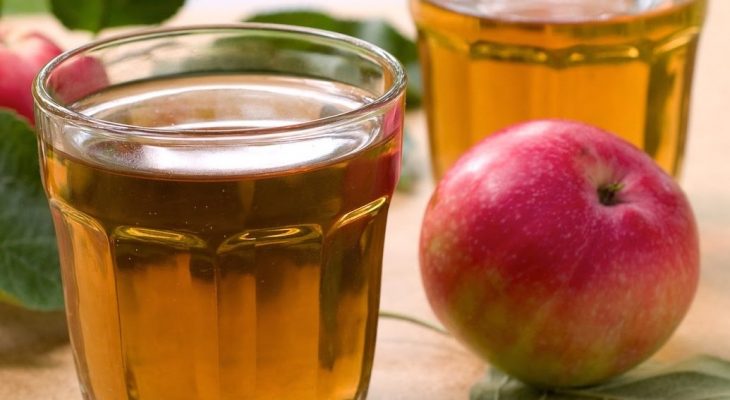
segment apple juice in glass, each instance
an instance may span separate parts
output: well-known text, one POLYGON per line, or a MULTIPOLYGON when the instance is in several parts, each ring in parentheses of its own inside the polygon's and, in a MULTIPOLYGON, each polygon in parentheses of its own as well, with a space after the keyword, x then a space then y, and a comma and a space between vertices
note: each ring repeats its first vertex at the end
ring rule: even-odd
POLYGON ((234 27, 207 27, 154 31, 94 43, 58 58, 42 71, 35 85, 43 178, 57 233, 70 334, 83 395, 87 399, 361 399, 366 395, 374 351, 386 215, 400 167, 404 71, 390 55, 364 42, 326 32, 278 26, 250 25, 234 27))
POLYGON ((685 146, 693 68, 699 33, 706 11, 707 0, 410 0, 413 16, 418 27, 433 171, 439 178, 464 151, 490 133, 525 120, 544 118, 563 118, 584 121, 618 134, 651 155, 666 171, 676 175, 680 169, 685 146))

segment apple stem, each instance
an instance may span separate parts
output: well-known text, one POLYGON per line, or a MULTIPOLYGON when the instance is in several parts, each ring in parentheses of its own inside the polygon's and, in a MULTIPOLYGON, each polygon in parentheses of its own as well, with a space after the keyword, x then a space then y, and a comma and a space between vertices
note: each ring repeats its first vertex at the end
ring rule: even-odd
POLYGON ((443 335, 450 336, 449 332, 443 328, 438 326, 407 315, 404 315, 399 313, 381 310, 379 313, 379 318, 393 319, 408 322, 428 329, 443 335))
POLYGON ((617 195, 623 188, 625 184, 616 182, 600 186, 597 191, 600 203, 607 206, 610 206, 618 204, 621 202, 617 195))

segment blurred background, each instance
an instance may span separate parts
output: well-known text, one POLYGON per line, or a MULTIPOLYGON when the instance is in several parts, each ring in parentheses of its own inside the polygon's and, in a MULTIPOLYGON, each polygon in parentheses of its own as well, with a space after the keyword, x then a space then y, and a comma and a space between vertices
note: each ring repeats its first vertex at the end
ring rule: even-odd
MULTIPOLYGON (((726 314, 730 306, 730 214, 730 163, 726 160, 730 149, 730 115, 728 109, 730 94, 730 44, 730 0, 710 1, 709 11, 702 35, 696 64, 685 165, 680 181, 694 207, 700 227, 703 271, 702 284, 693 308, 673 339, 657 356, 663 360, 673 360, 697 353, 708 353, 730 358, 730 319, 726 314)), ((431 332, 392 321, 381 323, 371 394, 373 399, 465 399, 472 382, 484 373, 484 364, 466 352, 456 343, 431 332)), ((63 315, 22 312, 0 306, 0 399, 22 400, 79 398, 63 315)), ((406 116, 406 127, 414 144, 411 150, 414 168, 419 169, 421 178, 413 190, 396 195, 391 209, 385 254, 382 296, 382 308, 435 322, 424 296, 418 271, 416 241, 424 208, 433 184, 428 172, 427 139, 424 116, 422 110, 413 110, 406 116)), ((415 38, 415 29, 410 18, 407 0, 361 0, 343 1, 321 0, 188 0, 182 9, 164 24, 179 25, 235 22, 261 12, 295 9, 317 9, 347 19, 381 18, 389 22, 409 38, 415 38)), ((47 34, 66 49, 85 43, 98 36, 107 36, 137 27, 104 28, 99 34, 68 29, 47 13, 46 2, 35 0, 4 0, 0 30, 37 30, 47 34)))

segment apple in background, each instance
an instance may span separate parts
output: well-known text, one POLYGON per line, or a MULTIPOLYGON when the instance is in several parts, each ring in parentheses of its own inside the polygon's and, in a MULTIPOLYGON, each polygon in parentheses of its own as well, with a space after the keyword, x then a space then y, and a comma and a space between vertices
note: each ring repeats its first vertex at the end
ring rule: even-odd
POLYGON ((49 39, 40 33, 27 33, 16 35, 0 32, 0 107, 10 108, 33 123, 33 103, 31 91, 32 82, 39 70, 54 57, 63 51, 49 39))
POLYGON ((71 104, 110 85, 104 64, 96 57, 89 55, 78 55, 66 60, 58 66, 50 77, 49 87, 55 97, 66 104, 71 104))
POLYGON ((483 140, 462 157, 438 184, 426 211, 422 227, 419 252, 423 283, 433 310, 446 327, 469 348, 505 372, 525 382, 542 387, 564 387, 590 385, 622 373, 653 354, 671 335, 689 308, 698 284, 699 264, 698 235, 691 207, 679 186, 644 153, 618 137, 582 123, 557 120, 541 120, 513 126, 483 140))

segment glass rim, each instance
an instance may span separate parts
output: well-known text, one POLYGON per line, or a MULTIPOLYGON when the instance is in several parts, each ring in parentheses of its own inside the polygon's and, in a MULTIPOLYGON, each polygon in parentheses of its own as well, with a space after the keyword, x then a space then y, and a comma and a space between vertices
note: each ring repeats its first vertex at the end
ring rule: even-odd
POLYGON ((132 136, 137 139, 172 141, 216 141, 223 140, 228 141, 272 138, 284 135, 289 138, 297 132, 305 132, 324 127, 334 127, 356 122, 377 113, 405 92, 407 77, 404 67, 393 55, 370 42, 343 34, 320 29, 281 24, 263 23, 237 23, 233 24, 211 24, 156 28, 132 32, 94 41, 67 51, 56 57, 43 67, 33 81, 32 92, 36 109, 63 119, 75 125, 88 128, 106 135, 121 136, 132 136), (254 31, 288 33, 304 40, 308 38, 331 40, 333 48, 337 42, 352 46, 353 51, 370 56, 393 75, 393 80, 385 89, 383 93, 370 102, 351 110, 330 116, 297 123, 271 127, 251 128, 242 128, 188 129, 172 130, 164 128, 122 124, 83 114, 56 100, 47 89, 47 85, 53 72, 64 62, 74 57, 102 48, 114 45, 123 45, 127 42, 149 40, 171 35, 234 32, 238 31, 254 31))

